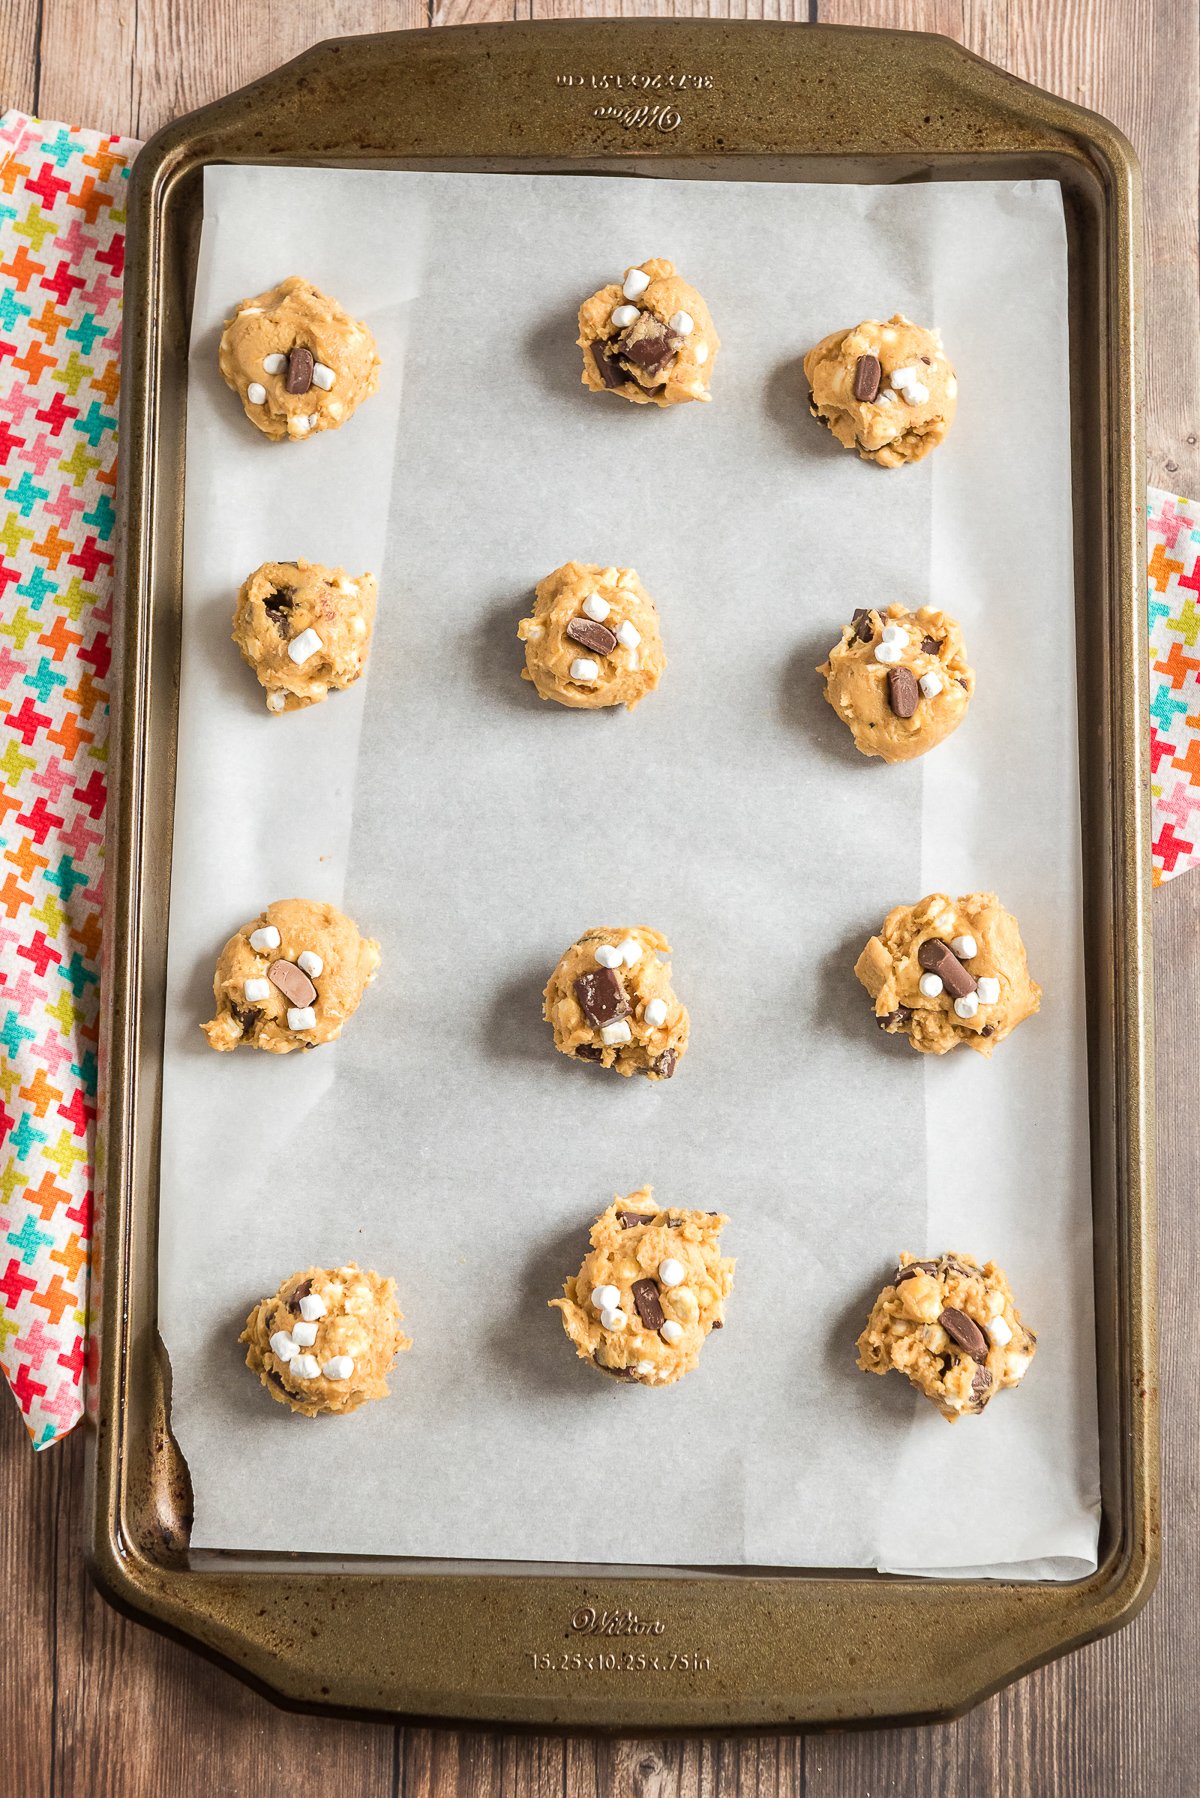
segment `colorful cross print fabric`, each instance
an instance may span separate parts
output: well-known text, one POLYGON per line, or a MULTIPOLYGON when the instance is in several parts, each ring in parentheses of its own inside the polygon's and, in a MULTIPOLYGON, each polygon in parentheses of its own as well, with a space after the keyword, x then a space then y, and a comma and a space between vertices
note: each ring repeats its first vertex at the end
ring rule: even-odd
POLYGON ((1151 704, 1150 723, 1153 857, 1155 885, 1200 863, 1200 505, 1150 488, 1148 499, 1148 582, 1151 704))
POLYGON ((125 182, 136 144, 8 113, 0 115, 0 1361, 38 1448, 66 1433, 82 1414, 92 1186, 107 700, 114 545, 117 411, 125 182))

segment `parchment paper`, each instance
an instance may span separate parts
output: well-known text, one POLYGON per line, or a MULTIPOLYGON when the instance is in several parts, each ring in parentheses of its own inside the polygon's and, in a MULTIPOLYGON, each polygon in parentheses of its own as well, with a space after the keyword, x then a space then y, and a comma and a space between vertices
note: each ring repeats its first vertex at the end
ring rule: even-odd
POLYGON ((194 1547, 602 1563, 853 1566, 1068 1578, 1095 1566, 1098 1499, 1075 710, 1064 226, 1057 187, 1025 184, 848 187, 216 168, 207 172, 189 399, 184 617, 161 1192, 161 1327, 173 1370, 173 1425, 195 1484, 194 1547), (579 1262, 594 1213, 645 1181, 665 1203, 725 1208, 738 1271, 726 1327, 677 1389, 615 1387, 577 1364, 548 1300, 579 1262), (1019 917, 1045 1005, 989 1063, 963 1051, 934 1063, 879 1035, 851 964, 892 903, 992 886, 1019 917), (995 1256, 1041 1342, 1022 1389, 951 1428, 901 1382, 856 1371, 853 1341, 899 1248, 995 1256), (383 943, 383 971, 338 1045, 306 1056, 212 1055, 200 1035, 220 944, 267 901, 294 894, 335 900, 383 943), (242 1365, 236 1335, 252 1303, 298 1266, 352 1259, 395 1275, 415 1346, 396 1368, 392 1397, 345 1420, 308 1422, 271 1403, 242 1365), (371 323, 383 357, 383 387, 347 427, 300 446, 260 442, 215 372, 219 323, 240 297, 300 271, 371 323), (962 619, 979 684, 968 722, 921 763, 891 769, 858 757, 812 672, 856 604, 941 603, 962 619), (959 419, 945 446, 917 469, 883 473, 840 451, 807 414, 801 353, 827 330, 897 309, 941 327, 961 380, 959 419), (635 565, 659 605, 670 667, 637 715, 565 713, 522 684, 515 629, 536 579, 569 557, 635 565), (664 930, 693 1020, 692 1050, 671 1084, 623 1083, 553 1054, 539 991, 560 951, 598 922, 664 930), (368 680, 306 713, 272 718, 228 637, 237 585, 263 559, 301 555, 379 573, 381 601, 368 680), (649 254, 668 254, 704 292, 723 337, 711 406, 637 412, 581 389, 573 319, 581 296, 649 254))

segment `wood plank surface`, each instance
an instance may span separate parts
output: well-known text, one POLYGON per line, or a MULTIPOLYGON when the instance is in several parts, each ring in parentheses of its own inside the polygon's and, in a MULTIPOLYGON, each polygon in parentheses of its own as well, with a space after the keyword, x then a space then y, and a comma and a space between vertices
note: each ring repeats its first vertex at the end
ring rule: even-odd
MULTIPOLYGON (((79 1554, 82 1442, 32 1456, 14 1406, 0 1394, 0 1793, 5 1798, 241 1798, 277 1793, 404 1794, 406 1798, 556 1798, 630 1794, 640 1798, 954 1798, 969 1791, 997 1798, 1191 1798, 1200 1790, 1200 1436, 1196 1419, 1199 1139, 1195 1066, 1200 1027, 1200 873, 1172 882, 1155 895, 1162 1296, 1165 1552, 1160 1590, 1131 1628, 1033 1675, 953 1724, 927 1729, 779 1738, 611 1741, 402 1728, 295 1717, 188 1650, 116 1615, 92 1591, 79 1554)), ((1148 478, 1178 491, 1200 495, 1200 209, 1200 32, 1195 0, 617 0, 137 0, 0 0, 0 103, 145 137, 170 118, 242 84, 324 37, 369 30, 583 14, 761 17, 941 30, 1026 78, 1108 115, 1133 139, 1147 177, 1148 478)))

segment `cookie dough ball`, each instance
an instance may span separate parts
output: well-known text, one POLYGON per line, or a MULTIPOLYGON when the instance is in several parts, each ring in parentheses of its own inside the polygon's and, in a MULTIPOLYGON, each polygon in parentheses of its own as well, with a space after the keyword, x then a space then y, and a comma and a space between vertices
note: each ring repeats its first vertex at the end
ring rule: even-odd
POLYGON ((301 561, 264 563, 248 577, 240 589, 234 616, 233 639, 265 690, 267 710, 277 713, 302 708, 322 701, 331 689, 346 688, 361 676, 368 653, 376 605, 376 581, 368 572, 353 579, 344 570, 301 561))
POLYGON ((277 286, 241 302, 225 326, 219 349, 219 368, 226 383, 240 395, 247 418, 271 440, 300 439, 341 426, 377 388, 380 365, 374 338, 365 325, 351 318, 337 302, 294 275, 277 286))
POLYGON ((564 1296, 549 1302, 561 1311, 564 1327, 579 1356, 610 1377, 650 1386, 671 1385, 696 1366, 706 1335, 724 1324, 724 1305, 732 1288, 734 1262, 719 1255, 718 1237, 728 1218, 718 1213, 656 1208, 648 1185, 623 1199, 617 1197, 590 1230, 591 1247, 578 1274, 564 1281, 564 1296))
POLYGON ((387 1376, 398 1353, 411 1347, 411 1340, 402 1333, 394 1281, 350 1264, 336 1269, 308 1268, 289 1277, 274 1296, 260 1301, 251 1312, 239 1340, 247 1345, 246 1363, 275 1400, 306 1416, 345 1414, 388 1394, 387 1376))
POLYGON ((944 440, 954 419, 958 383, 936 331, 926 330, 897 313, 886 323, 870 319, 849 330, 833 332, 803 358, 812 414, 827 425, 841 444, 857 451, 861 458, 889 468, 918 461, 944 440))
POLYGON ((825 698, 851 730, 859 751, 890 763, 911 760, 929 751, 951 734, 964 719, 976 683, 957 622, 941 611, 924 607, 913 613, 897 603, 882 609, 858 609, 818 673, 825 678, 825 698))
POLYGON ((562 956, 544 990, 544 1019, 553 1026, 555 1049, 578 1060, 598 1063, 627 1077, 638 1072, 654 1080, 670 1079, 688 1046, 689 1015, 671 987, 670 946, 662 935, 643 926, 629 929, 597 928, 588 931, 562 956))
POLYGON ((1039 1010, 1042 989, 1030 977, 1018 923, 991 892, 952 897, 934 893, 912 906, 896 906, 888 915, 878 935, 871 938, 856 963, 855 974, 872 997, 878 1026, 888 1033, 905 1035, 920 1052, 942 1054, 964 1043, 986 1056, 1026 1018, 1039 1010))
POLYGON ((380 961, 379 943, 362 937, 354 923, 330 904, 300 899, 276 901, 228 940, 220 954, 214 979, 215 1018, 201 1026, 212 1049, 225 1052, 246 1044, 278 1055, 334 1041, 360 1002, 366 986, 373 980, 380 961))
POLYGON ((594 709, 624 704, 630 710, 657 687, 666 665, 655 606, 633 570, 570 562, 546 577, 537 585, 532 616, 519 621, 518 636, 526 645, 526 666, 521 677, 532 682, 539 696, 572 708, 594 709))
POLYGON ((965 1414, 980 1413, 999 1389, 1018 1385, 1033 1358, 1037 1337, 1024 1326, 1004 1272, 991 1260, 982 1266, 966 1254, 947 1254, 936 1260, 919 1260, 902 1252, 896 1272, 877 1300, 857 1344, 859 1368, 882 1376, 893 1368, 900 1372, 952 1422, 965 1414))
POLYGON ((713 364, 720 342, 703 298, 677 274, 671 261, 653 259, 627 269, 621 283, 610 283, 580 306, 578 343, 583 352, 582 383, 594 392, 610 391, 635 403, 668 406, 695 400, 708 401, 713 364))

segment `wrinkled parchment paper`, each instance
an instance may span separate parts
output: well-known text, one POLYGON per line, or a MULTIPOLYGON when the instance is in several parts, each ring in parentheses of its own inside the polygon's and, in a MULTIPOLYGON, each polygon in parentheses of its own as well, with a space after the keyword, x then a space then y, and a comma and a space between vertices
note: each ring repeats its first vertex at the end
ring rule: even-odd
POLYGON ((1065 237, 1057 187, 1025 184, 851 187, 214 168, 207 173, 188 417, 186 556, 161 1192, 161 1327, 173 1370, 173 1425, 195 1483, 195 1548, 681 1565, 823 1565, 1066 1578, 1094 1567, 1098 1508, 1070 515, 1065 237), (621 1388, 578 1365, 548 1300, 579 1262, 593 1214, 645 1181, 661 1203, 726 1209, 738 1273, 725 1329, 677 1389, 621 1388), (1020 919, 1045 1006, 988 1064, 964 1050, 934 1063, 877 1033, 851 964, 892 903, 992 886, 1020 919), (951 1428, 901 1381, 857 1372, 853 1341, 899 1249, 996 1257, 1041 1346, 1022 1389, 951 1428), (338 1045, 306 1056, 212 1055, 200 1033, 220 944, 267 901, 295 894, 339 902, 384 946, 382 973, 338 1045), (341 1421, 297 1419, 272 1402, 243 1367, 236 1337, 251 1304, 299 1266, 352 1259, 395 1275, 415 1347, 396 1368, 391 1399, 341 1421), (215 371, 220 321, 241 297, 301 272, 371 323, 383 357, 382 389, 343 430, 297 446, 259 441, 215 371), (858 757, 812 672, 856 604, 941 603, 962 619, 979 691, 959 735, 920 763, 891 769, 858 757), (916 469, 883 473, 842 452, 807 415, 801 353, 828 330, 896 309, 941 327, 961 380, 959 419, 946 446, 916 469), (536 579, 568 558, 635 565, 659 605, 670 668, 636 716, 563 712, 522 684, 515 629, 536 579), (622 1082, 553 1054, 539 991, 558 954, 588 925, 647 923, 668 934, 694 1046, 671 1084, 622 1082), (307 713, 273 718, 228 637, 236 587, 261 560, 302 556, 379 573, 381 603, 368 679, 307 713), (669 255, 704 292, 723 338, 710 406, 638 411, 581 389, 573 314, 582 296, 647 255, 669 255))

